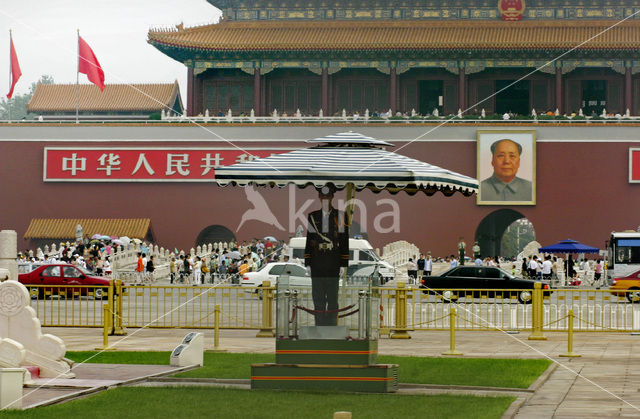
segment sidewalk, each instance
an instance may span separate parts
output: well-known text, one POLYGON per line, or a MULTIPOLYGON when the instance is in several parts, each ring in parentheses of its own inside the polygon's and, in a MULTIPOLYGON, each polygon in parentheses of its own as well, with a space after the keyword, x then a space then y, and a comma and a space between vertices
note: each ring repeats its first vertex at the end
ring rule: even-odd
MULTIPOLYGON (((474 331, 463 332, 457 331, 456 336, 456 349, 468 357, 515 358, 540 358, 546 355, 558 364, 547 380, 538 387, 534 394, 520 399, 516 404, 521 404, 515 413, 515 404, 508 413, 511 418, 541 418, 640 417, 640 352, 640 336, 612 333, 579 333, 574 335, 574 353, 582 355, 578 358, 565 358, 558 356, 567 352, 567 333, 546 333, 547 341, 527 341, 528 333, 509 335, 498 332, 474 331)), ((161 329, 149 329, 141 330, 129 329, 127 336, 109 336, 109 343, 121 350, 140 350, 169 351, 175 348, 186 334, 192 331, 205 333, 205 349, 213 349, 213 335, 211 330, 161 329)), ((383 355, 438 356, 449 349, 449 333, 445 331, 413 331, 409 340, 383 338, 379 339, 379 353, 383 355)), ((221 330, 220 349, 232 352, 272 353, 275 348, 274 338, 256 338, 256 330, 221 330)), ((64 340, 68 350, 94 350, 102 345, 102 329, 58 328, 43 328, 43 333, 50 333, 58 336, 64 340)))

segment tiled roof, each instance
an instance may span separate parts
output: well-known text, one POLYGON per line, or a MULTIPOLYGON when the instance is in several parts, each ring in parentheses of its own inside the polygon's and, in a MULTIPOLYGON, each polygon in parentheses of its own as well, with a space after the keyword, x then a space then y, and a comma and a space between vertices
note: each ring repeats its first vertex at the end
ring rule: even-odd
POLYGON ((393 21, 338 21, 226 21, 216 24, 183 29, 153 29, 149 31, 148 42, 157 45, 198 50, 223 51, 251 50, 260 51, 283 50, 392 50, 405 49, 409 50, 486 49, 543 49, 566 50, 590 39, 581 49, 640 49, 640 20, 627 21, 616 25, 617 21, 569 21, 565 20, 505 22, 500 20, 490 21, 393 21))
MULTIPOLYGON (((108 111, 141 111, 146 112, 159 111, 167 107, 172 108, 179 93, 178 81, 172 83, 144 84, 107 84, 102 92, 95 84, 79 84, 79 111, 95 111, 101 112, 108 111)), ((32 98, 27 105, 27 111, 32 112, 76 111, 76 84, 44 84, 38 83, 32 98)))
POLYGON ((150 228, 150 219, 146 218, 138 219, 32 219, 28 228, 24 236, 25 239, 42 238, 49 239, 68 239, 75 238, 76 226, 80 224, 83 230, 83 236, 91 236, 98 234, 112 236, 127 236, 131 238, 145 238, 150 228))

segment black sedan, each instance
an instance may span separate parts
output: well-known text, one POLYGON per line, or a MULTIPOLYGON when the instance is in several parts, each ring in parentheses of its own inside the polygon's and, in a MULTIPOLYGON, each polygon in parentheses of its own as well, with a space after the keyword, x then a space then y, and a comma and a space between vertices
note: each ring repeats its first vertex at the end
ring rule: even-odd
POLYGON ((499 298, 517 298, 519 302, 525 304, 531 302, 535 282, 541 282, 544 295, 549 296, 551 292, 549 285, 545 282, 518 278, 497 267, 475 266, 460 266, 449 270, 438 276, 423 277, 420 286, 424 293, 439 295, 443 300, 448 301, 456 300, 460 298, 476 298, 480 297, 499 298))

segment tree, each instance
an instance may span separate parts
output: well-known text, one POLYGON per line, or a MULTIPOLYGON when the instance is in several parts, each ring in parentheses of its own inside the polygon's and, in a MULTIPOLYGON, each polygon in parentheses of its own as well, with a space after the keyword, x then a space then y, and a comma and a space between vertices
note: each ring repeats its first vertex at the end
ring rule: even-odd
MULTIPOLYGON (((21 95, 14 94, 11 100, 11 120, 33 119, 36 115, 31 113, 27 113, 26 106, 36 89, 37 83, 32 83, 28 93, 21 95)), ((4 95, 0 101, 0 120, 9 120, 9 101, 4 95)), ((38 82, 44 84, 53 84, 54 80, 52 76, 48 75, 43 75, 38 82)))
POLYGON ((529 243, 535 240, 535 231, 532 224, 526 218, 514 221, 510 226, 508 226, 501 240, 501 255, 508 258, 516 257, 524 248, 529 243))

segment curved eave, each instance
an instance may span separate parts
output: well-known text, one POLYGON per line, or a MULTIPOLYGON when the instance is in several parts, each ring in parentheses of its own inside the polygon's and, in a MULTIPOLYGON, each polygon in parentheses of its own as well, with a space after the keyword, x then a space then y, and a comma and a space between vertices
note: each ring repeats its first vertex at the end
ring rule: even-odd
POLYGON ((374 51, 379 52, 383 51, 392 52, 400 50, 409 52, 418 51, 437 51, 441 52, 462 51, 468 52, 505 51, 567 51, 571 49, 578 51, 612 51, 637 52, 640 46, 600 47, 581 46, 577 48, 573 45, 548 45, 526 46, 512 45, 470 46, 462 45, 450 46, 442 45, 438 47, 421 47, 416 45, 408 46, 397 45, 379 46, 347 47, 307 46, 298 48, 294 47, 266 47, 244 46, 238 45, 233 48, 223 47, 210 47, 199 45, 179 44, 157 40, 148 42, 157 47, 162 46, 182 50, 206 52, 225 53, 258 52, 268 53, 289 52, 340 52, 349 53, 367 51, 374 51))
MULTIPOLYGON (((392 59, 431 60, 467 60, 471 59, 528 60, 548 60, 568 51, 557 47, 541 48, 493 49, 488 47, 480 49, 468 49, 458 48, 454 49, 404 48, 397 48, 333 49, 324 47, 301 49, 288 48, 284 49, 274 49, 256 48, 246 49, 212 48, 204 49, 196 47, 187 47, 163 43, 151 43, 159 50, 170 57, 183 63, 191 60, 228 61, 258 59, 281 60, 292 59, 296 60, 319 59, 344 60, 372 60, 376 61, 392 59)), ((563 56, 564 59, 635 59, 640 58, 640 47, 627 49, 608 49, 586 48, 577 49, 563 56)))
MULTIPOLYGON (((362 182, 354 186, 358 192, 367 189, 375 193, 380 193, 385 191, 394 195, 402 191, 410 195, 414 195, 420 192, 424 192, 427 196, 431 196, 440 191, 444 196, 451 196, 457 192, 467 197, 477 193, 478 186, 473 184, 463 185, 445 181, 440 182, 433 180, 420 186, 414 183, 394 183, 362 182)), ((284 188, 291 184, 296 186, 301 189, 308 187, 320 188, 328 183, 332 184, 340 191, 346 188, 350 180, 341 180, 333 178, 325 178, 320 177, 300 182, 293 182, 285 180, 273 180, 261 182, 257 182, 253 179, 245 177, 239 178, 230 176, 225 179, 216 178, 217 184, 222 187, 233 186, 245 187, 253 184, 258 186, 274 188, 284 188)))

